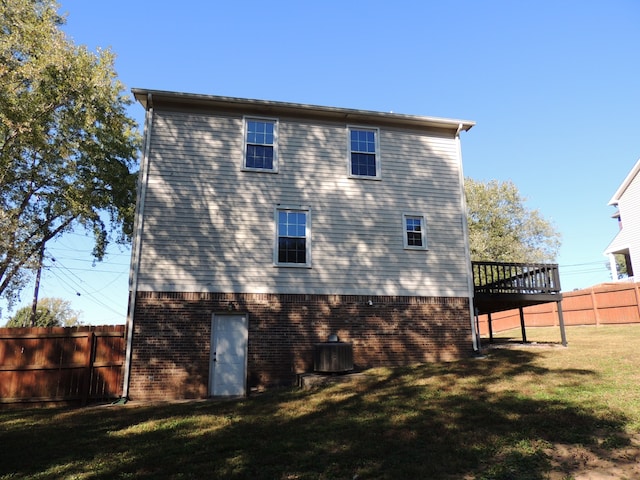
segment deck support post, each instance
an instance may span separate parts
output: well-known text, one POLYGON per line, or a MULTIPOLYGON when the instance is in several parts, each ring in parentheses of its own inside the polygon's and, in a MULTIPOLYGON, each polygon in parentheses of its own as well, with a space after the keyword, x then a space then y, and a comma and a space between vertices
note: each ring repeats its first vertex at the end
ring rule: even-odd
POLYGON ((557 308, 561 337, 562 344, 565 348, 567 345, 567 341, 566 337, 564 320, 563 318, 562 301, 560 300, 561 301, 557 301, 557 308))
POLYGON ((522 339, 523 343, 527 343, 524 314, 523 307, 519 307, 519 312, 521 328, 522 335, 522 339))
POLYGON ((490 311, 487 315, 488 323, 489 335, 490 339, 490 343, 493 343, 494 339, 493 337, 492 318, 490 311))

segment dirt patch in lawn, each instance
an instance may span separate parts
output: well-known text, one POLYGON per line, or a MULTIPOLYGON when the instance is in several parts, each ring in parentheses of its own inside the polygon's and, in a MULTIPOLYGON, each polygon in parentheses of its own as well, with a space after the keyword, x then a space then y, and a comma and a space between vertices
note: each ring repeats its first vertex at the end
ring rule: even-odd
POLYGON ((626 437, 620 436, 609 438, 596 447, 587 447, 563 444, 555 444, 553 448, 549 448, 546 452, 550 459, 553 466, 553 472, 549 475, 550 480, 565 480, 569 478, 577 480, 630 479, 640 478, 640 433, 626 437))

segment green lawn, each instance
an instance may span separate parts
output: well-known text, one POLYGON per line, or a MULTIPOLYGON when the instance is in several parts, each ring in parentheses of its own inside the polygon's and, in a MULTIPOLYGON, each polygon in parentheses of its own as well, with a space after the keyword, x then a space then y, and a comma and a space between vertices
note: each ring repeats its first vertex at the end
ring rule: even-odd
MULTIPOLYGON (((448 363, 366 371, 355 380, 308 391, 289 389, 273 391, 236 401, 203 401, 157 405, 129 404, 71 409, 7 409, 0 411, 0 479, 26 478, 39 479, 197 478, 258 479, 573 479, 589 468, 617 469, 619 479, 639 476, 640 400, 640 326, 567 328, 568 348, 540 343, 559 342, 559 329, 527 329, 527 339, 538 344, 486 350, 484 357, 448 363)), ((518 330, 506 333, 518 337, 518 330)))

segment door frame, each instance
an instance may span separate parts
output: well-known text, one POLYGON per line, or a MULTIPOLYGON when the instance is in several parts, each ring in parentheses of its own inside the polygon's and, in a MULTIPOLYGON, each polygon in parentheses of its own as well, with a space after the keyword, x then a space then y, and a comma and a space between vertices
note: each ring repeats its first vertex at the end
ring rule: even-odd
POLYGON ((219 396, 226 396, 224 395, 215 395, 215 389, 214 380, 215 376, 214 353, 216 337, 215 336, 215 321, 222 320, 226 317, 244 317, 246 325, 244 344, 244 366, 243 391, 239 396, 246 396, 247 390, 247 379, 248 357, 248 341, 249 317, 247 313, 237 312, 230 313, 228 312, 223 312, 219 313, 213 313, 211 319, 210 349, 209 368, 209 377, 208 394, 210 397, 219 396))

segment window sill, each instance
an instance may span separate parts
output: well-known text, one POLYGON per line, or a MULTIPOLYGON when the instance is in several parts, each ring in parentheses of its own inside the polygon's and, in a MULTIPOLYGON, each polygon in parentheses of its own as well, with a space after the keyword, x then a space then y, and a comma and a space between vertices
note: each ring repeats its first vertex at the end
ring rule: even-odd
POLYGON ((369 180, 380 181, 383 179, 379 176, 362 176, 354 175, 350 175, 347 177, 352 179, 359 180, 369 180))
POLYGON ((307 269, 311 269, 312 267, 311 265, 303 264, 274 264, 273 267, 278 268, 288 268, 307 269))
POLYGON ((247 172, 264 173, 277 174, 279 170, 275 169, 264 169, 254 168, 242 167, 240 171, 247 172))

